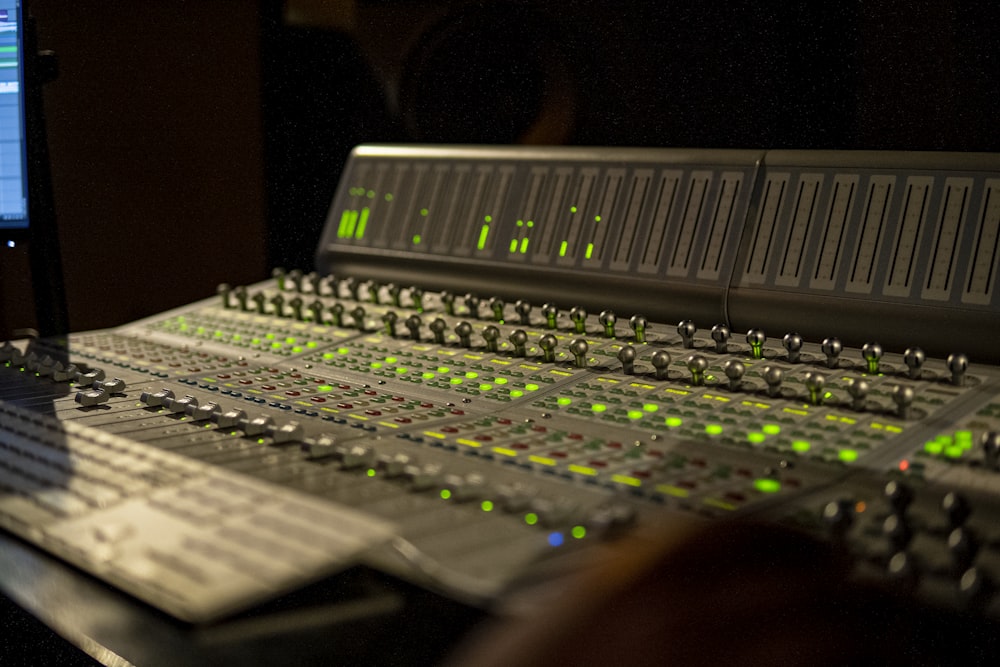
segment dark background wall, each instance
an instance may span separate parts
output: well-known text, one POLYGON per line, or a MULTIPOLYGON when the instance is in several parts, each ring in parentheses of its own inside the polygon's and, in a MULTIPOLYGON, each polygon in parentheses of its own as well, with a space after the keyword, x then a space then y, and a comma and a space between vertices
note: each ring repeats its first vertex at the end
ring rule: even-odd
MULTIPOLYGON (((39 26, 40 46, 58 51, 62 76, 45 90, 54 185, 72 330, 115 325, 211 294, 219 281, 238 283, 263 278, 271 266, 308 268, 344 158, 352 146, 363 141, 399 141, 849 149, 1000 150, 1000 41, 1000 7, 947 0, 808 2, 678 2, 517 0, 430 2, 406 0, 136 0, 132 2, 29 0, 39 26)), ((24 250, 0 248, 0 335, 31 321, 30 287, 24 250)))
MULTIPOLYGON (((211 294, 222 280, 251 281, 264 276, 264 193, 261 139, 259 21, 256 3, 243 0, 138 0, 129 3, 100 0, 30 0, 28 7, 37 20, 40 47, 58 52, 60 77, 44 89, 53 183, 71 329, 82 330, 118 324, 211 294)), ((25 246, 0 251, 0 336, 14 328, 34 325, 25 246)))

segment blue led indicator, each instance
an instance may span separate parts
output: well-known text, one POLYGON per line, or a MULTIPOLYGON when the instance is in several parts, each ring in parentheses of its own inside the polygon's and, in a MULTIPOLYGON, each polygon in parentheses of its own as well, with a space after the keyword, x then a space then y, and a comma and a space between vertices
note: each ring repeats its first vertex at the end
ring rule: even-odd
POLYGON ((553 547, 557 547, 561 546, 564 542, 564 535, 560 532, 554 532, 549 534, 548 539, 548 543, 553 547))

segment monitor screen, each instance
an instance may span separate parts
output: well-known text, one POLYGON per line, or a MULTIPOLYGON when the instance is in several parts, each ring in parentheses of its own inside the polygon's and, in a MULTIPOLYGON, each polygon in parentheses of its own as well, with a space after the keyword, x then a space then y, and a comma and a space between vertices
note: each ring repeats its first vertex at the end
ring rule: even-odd
POLYGON ((26 172, 27 163, 25 121, 25 76, 23 42, 23 20, 21 0, 0 0, 0 234, 14 230, 25 230, 28 226, 28 194, 26 172))

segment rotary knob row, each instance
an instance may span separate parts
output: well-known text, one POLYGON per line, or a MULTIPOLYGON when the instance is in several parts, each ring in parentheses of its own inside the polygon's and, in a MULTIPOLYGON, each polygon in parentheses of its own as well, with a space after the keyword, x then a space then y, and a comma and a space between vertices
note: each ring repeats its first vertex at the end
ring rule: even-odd
POLYGON ((271 444, 280 444, 303 441, 304 433, 302 425, 294 421, 278 424, 270 415, 249 416, 245 411, 235 408, 226 410, 212 400, 201 405, 196 397, 188 395, 177 398, 173 391, 166 387, 156 391, 148 390, 142 392, 139 401, 148 407, 161 407, 174 414, 184 414, 194 422, 209 421, 221 429, 235 428, 241 430, 246 437, 255 437, 264 436, 271 439, 271 444))
MULTIPOLYGON (((907 368, 907 375, 912 379, 921 379, 926 355, 920 347, 908 347, 903 354, 903 361, 907 368)), ((862 345, 861 354, 867 373, 874 375, 880 373, 880 363, 883 356, 883 348, 878 342, 871 342, 862 345)), ((965 354, 958 353, 947 356, 946 365, 952 376, 952 384, 962 387, 969 362, 965 354)), ((804 340, 798 333, 787 333, 782 339, 782 345, 786 352, 785 360, 791 364, 802 363, 801 351, 804 340)), ((835 337, 828 337, 821 342, 821 350, 826 358, 826 366, 837 369, 843 349, 841 341, 835 337)), ((763 330, 754 328, 746 333, 746 341, 750 348, 749 356, 754 359, 763 359, 763 347, 768 339, 763 330)), ((715 344, 715 353, 724 354, 729 353, 728 344, 732 334, 728 326, 724 324, 717 324, 711 330, 711 337, 715 344)), ((683 348, 693 349, 697 327, 692 320, 683 320, 677 326, 677 332, 681 336, 683 348)))
MULTIPOLYGON (((339 298, 345 292, 356 301, 368 301, 375 304, 390 304, 400 308, 404 307, 403 299, 404 289, 393 282, 383 284, 370 280, 361 280, 353 277, 341 280, 333 275, 322 275, 316 272, 303 273, 299 270, 286 271, 282 268, 276 268, 271 272, 279 292, 292 292, 306 296, 339 298)), ((423 310, 423 290, 415 286, 405 288, 410 306, 418 310, 423 310)), ((236 307, 231 298, 235 291, 228 285, 224 283, 217 288, 222 297, 224 307, 229 308, 236 307)))

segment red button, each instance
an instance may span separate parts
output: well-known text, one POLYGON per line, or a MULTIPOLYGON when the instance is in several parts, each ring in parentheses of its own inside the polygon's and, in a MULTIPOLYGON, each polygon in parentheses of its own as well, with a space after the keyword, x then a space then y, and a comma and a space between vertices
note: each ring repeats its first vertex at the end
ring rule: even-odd
POLYGON ((322 403, 326 402, 326 398, 321 396, 316 396, 309 399, 313 402, 318 403, 322 403))
POLYGON ((300 392, 296 391, 287 391, 284 393, 288 396, 293 397, 297 397, 301 395, 300 392))

